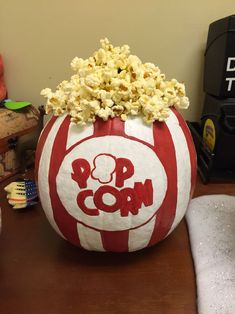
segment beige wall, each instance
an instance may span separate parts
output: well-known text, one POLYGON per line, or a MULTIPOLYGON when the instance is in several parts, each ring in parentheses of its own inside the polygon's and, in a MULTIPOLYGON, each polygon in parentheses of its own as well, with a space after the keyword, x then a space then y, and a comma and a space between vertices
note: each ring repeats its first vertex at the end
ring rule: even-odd
POLYGON ((211 22, 235 12, 235 0, 199 0, 195 1, 151 0, 136 1, 120 0, 101 0, 97 1, 77 0, 20 0, 0 0, 0 53, 4 56, 6 80, 10 98, 17 100, 28 100, 39 106, 44 100, 40 95, 41 89, 45 87, 54 88, 62 80, 71 77, 70 62, 74 56, 86 58, 92 54, 99 46, 99 39, 107 36, 114 45, 121 45, 125 43, 130 45, 132 53, 137 55, 145 62, 153 62, 166 74, 168 79, 175 78, 186 83, 186 89, 191 101, 191 106, 184 114, 186 119, 194 120, 200 117, 203 99, 202 85, 203 69, 203 55, 207 38, 208 26, 211 22))

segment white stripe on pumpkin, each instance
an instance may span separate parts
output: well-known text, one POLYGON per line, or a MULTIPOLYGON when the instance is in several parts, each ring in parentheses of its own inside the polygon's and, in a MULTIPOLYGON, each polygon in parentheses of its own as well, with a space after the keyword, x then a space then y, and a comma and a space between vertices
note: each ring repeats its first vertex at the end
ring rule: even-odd
POLYGON ((136 138, 148 143, 152 145, 154 145, 153 129, 152 125, 148 125, 145 123, 144 122, 142 118, 138 117, 128 117, 127 121, 125 123, 125 131, 126 135, 135 137, 136 138))
POLYGON ((191 164, 189 150, 186 139, 184 135, 183 131, 179 124, 179 122, 175 114, 171 111, 169 118, 165 121, 168 127, 171 134, 175 149, 176 154, 177 170, 177 185, 178 189, 177 200, 176 215, 170 230, 167 234, 171 233, 181 220, 184 215, 190 199, 191 181, 191 164))
POLYGON ((102 242, 102 240, 100 232, 97 231, 82 225, 83 224, 78 223, 77 225, 77 229, 80 242, 81 246, 85 249, 95 251, 105 251, 102 242))
POLYGON ((49 133, 47 137, 44 145, 39 163, 38 174, 38 182, 40 194, 41 195, 40 199, 42 206, 49 221, 57 233, 63 237, 64 238, 55 221, 52 208, 51 201, 49 194, 49 184, 48 179, 50 162, 51 158, 52 149, 54 142, 55 138, 57 135, 58 130, 61 124, 67 116, 63 115, 65 116, 58 117, 49 133))
POLYGON ((67 140, 66 149, 68 149, 73 145, 82 140, 88 137, 93 135, 94 129, 94 125, 91 123, 84 126, 79 126, 72 122, 71 121, 68 132, 68 136, 67 140))
POLYGON ((154 230, 156 219, 156 215, 154 215, 154 217, 147 223, 141 227, 129 231, 129 239, 128 243, 129 251, 134 251, 142 249, 148 246, 149 243, 153 232, 154 230))

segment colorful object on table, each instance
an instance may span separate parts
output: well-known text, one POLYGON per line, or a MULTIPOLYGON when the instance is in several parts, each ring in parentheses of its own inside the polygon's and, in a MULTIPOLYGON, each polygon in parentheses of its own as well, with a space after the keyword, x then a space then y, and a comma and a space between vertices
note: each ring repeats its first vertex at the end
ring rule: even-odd
POLYGON ((37 203, 37 198, 38 198, 36 186, 34 181, 30 180, 24 180, 17 182, 13 182, 6 186, 4 189, 8 194, 7 193, 7 198, 10 205, 12 205, 14 209, 19 209, 28 207, 33 205, 37 203))
POLYGON ((194 189, 196 176, 196 155, 191 135, 183 118, 175 109, 171 107, 169 116, 165 122, 156 121, 151 125, 147 125, 138 117, 121 121, 118 117, 105 121, 98 119, 85 127, 79 127, 71 121, 69 114, 59 117, 53 116, 41 133, 36 153, 36 174, 39 192, 42 206, 51 224, 58 233, 75 245, 89 250, 122 252, 139 250, 152 245, 164 239, 178 225, 185 213, 194 189))
POLYGON ((10 110, 18 110, 31 105, 31 103, 26 101, 14 101, 8 100, 10 101, 5 101, 4 104, 5 107, 10 110))

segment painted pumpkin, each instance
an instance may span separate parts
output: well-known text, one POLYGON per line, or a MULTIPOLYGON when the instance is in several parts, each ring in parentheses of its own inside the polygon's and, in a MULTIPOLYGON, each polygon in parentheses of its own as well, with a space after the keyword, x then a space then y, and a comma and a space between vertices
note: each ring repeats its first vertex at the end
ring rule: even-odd
POLYGON ((139 118, 128 119, 125 123, 118 118, 105 121, 99 119, 93 124, 83 127, 78 126, 70 121, 70 116, 52 117, 42 132, 39 141, 36 154, 36 174, 41 202, 43 208, 50 223, 59 234, 73 244, 88 250, 121 252, 138 250, 153 245, 166 237, 178 225, 185 213, 194 189, 196 176, 196 156, 192 139, 186 124, 181 116, 175 109, 171 109, 171 113, 166 122, 156 122, 149 127, 139 118))

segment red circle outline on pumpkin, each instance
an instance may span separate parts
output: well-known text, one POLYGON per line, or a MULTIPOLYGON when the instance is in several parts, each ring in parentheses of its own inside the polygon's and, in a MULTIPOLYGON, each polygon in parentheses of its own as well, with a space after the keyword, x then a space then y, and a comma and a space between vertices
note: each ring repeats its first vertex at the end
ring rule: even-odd
MULTIPOLYGON (((69 117, 67 116, 61 125, 58 131, 60 134, 60 136, 57 134, 52 151, 58 145, 57 153, 53 154, 58 157, 56 159, 57 166, 60 163, 59 167, 55 173, 50 166, 50 174, 56 177, 60 170, 61 165, 66 156, 77 146, 86 141, 90 139, 113 135, 114 136, 120 136, 127 139, 132 140, 141 144, 149 148, 156 156, 159 160, 162 165, 163 165, 162 161, 159 157, 156 150, 156 145, 154 146, 149 143, 142 140, 136 137, 127 135, 124 130, 124 122, 117 118, 111 119, 107 121, 103 121, 102 119, 98 119, 94 124, 94 133, 90 136, 86 137, 81 140, 77 142, 67 149, 66 150, 66 144, 68 133, 68 127, 70 123, 69 117), (59 154, 62 154, 62 146, 64 146, 65 148, 64 154, 61 161, 59 161, 59 154), (55 143, 59 140, 58 144, 55 143)), ((71 215, 64 206, 58 195, 57 191, 53 198, 53 193, 50 193, 52 202, 54 197, 59 198, 56 202, 57 205, 52 207, 55 215, 55 208, 59 209, 58 202, 59 201, 66 212, 76 223, 80 223, 85 226, 91 229, 98 231, 107 231, 90 225, 81 220, 79 220, 71 215)), ((157 214, 159 210, 165 204, 166 198, 167 190, 161 204, 147 220, 141 223, 137 226, 126 229, 121 230, 133 230, 138 228, 146 224, 157 214)), ((168 182, 168 176, 173 176, 172 171, 167 174, 166 172, 167 180, 168 182)), ((167 183, 168 190, 171 190, 173 186, 167 183)), ((173 208, 176 208, 176 204, 174 204, 173 208)), ((56 187, 52 190, 56 191, 56 187)), ((54 216, 56 221, 56 214, 55 216, 54 216)))

